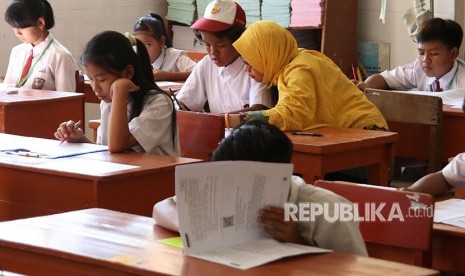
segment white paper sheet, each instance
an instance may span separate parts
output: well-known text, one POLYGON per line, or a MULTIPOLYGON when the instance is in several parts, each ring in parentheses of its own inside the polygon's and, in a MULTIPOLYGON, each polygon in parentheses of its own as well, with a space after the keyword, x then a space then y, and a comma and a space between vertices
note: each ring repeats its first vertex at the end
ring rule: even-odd
POLYGON ((296 251, 282 244, 282 252, 275 249, 277 254, 269 254, 269 244, 274 241, 262 241, 271 238, 263 233, 257 220, 259 209, 267 205, 282 206, 287 198, 289 190, 293 165, 243 161, 225 161, 217 162, 201 163, 176 167, 175 185, 176 189, 176 198, 180 230, 186 254, 196 257, 243 269, 256 266, 287 256, 312 252, 317 249, 306 248, 307 251, 296 251), (243 250, 247 251, 249 255, 245 257, 243 250))
POLYGON ((106 146, 87 143, 70 143, 66 142, 62 143, 58 140, 46 139, 6 134, 0 133, 0 151, 5 151, 11 153, 22 151, 26 152, 37 153, 43 158, 56 158, 73 156, 82 154, 102 151, 106 151, 108 147, 106 146))
POLYGON ((446 90, 442 92, 420 91, 406 91, 416 94, 435 96, 441 97, 443 101, 443 104, 455 106, 459 106, 461 108, 464 101, 465 95, 465 89, 462 88, 458 89, 446 90))
POLYGON ((465 227, 465 200, 459 199, 450 199, 438 202, 435 203, 434 220, 435 223, 441 223, 453 225, 460 227, 465 227))

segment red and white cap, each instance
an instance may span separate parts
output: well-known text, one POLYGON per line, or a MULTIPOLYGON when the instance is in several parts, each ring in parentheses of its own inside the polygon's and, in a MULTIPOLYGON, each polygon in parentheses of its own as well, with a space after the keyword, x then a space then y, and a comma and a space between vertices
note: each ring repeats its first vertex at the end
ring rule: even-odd
POLYGON ((205 10, 204 17, 199 19, 193 24, 192 24, 191 28, 201 31, 216 32, 226 30, 234 25, 239 26, 245 28, 246 24, 246 16, 244 11, 240 5, 233 1, 229 0, 214 0, 208 4, 205 10))

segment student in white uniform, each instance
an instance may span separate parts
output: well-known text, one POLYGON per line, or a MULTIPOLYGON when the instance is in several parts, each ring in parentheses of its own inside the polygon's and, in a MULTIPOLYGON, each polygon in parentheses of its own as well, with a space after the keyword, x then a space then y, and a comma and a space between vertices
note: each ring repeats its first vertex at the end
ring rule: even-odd
POLYGON ((465 87, 465 62, 458 57, 463 35, 462 27, 453 20, 437 18, 424 21, 416 38, 418 45, 418 49, 419 55, 417 60, 412 63, 398 67, 390 71, 385 71, 380 74, 376 74, 369 77, 363 82, 357 83, 357 86, 363 91, 367 88, 389 89, 396 90, 409 90, 432 91, 438 92, 465 87))
MULTIPOLYGON (((162 155, 179 156, 180 150, 178 139, 174 105, 170 97, 160 90, 154 82, 151 67, 145 45, 130 34, 126 37, 118 32, 107 31, 96 35, 88 42, 80 59, 81 64, 89 77, 92 88, 97 96, 101 101, 101 124, 98 129, 97 143, 107 145, 110 152, 136 151, 162 155)), ((59 140, 76 143, 94 143, 84 135, 77 122, 68 121, 60 124, 54 135, 59 140)))
MULTIPOLYGON (((336 220, 332 222, 326 220, 324 214, 316 215, 314 220, 306 221, 285 221, 284 206, 267 206, 259 210, 258 221, 262 227, 263 231, 279 241, 315 246, 358 255, 367 256, 365 244, 361 235, 357 221, 350 221, 336 220)), ((223 161, 238 160, 283 163, 290 163, 293 151, 291 142, 287 136, 276 127, 265 122, 257 121, 251 121, 245 123, 232 131, 219 145, 212 155, 212 161, 223 161)), ((333 207, 340 203, 351 204, 348 200, 327 190, 308 184, 300 177, 292 176, 289 182, 290 191, 287 202, 297 205, 302 204, 327 204, 328 208, 328 217, 333 217, 335 211, 333 207)), ((179 225, 176 210, 176 204, 174 198, 169 198, 154 205, 153 216, 157 224, 171 230, 178 231, 179 225)), ((300 214, 296 214, 297 219, 300 214)))
POLYGON ((203 18, 198 19, 190 28, 200 32, 201 40, 205 45, 208 55, 198 62, 192 73, 186 81, 177 95, 177 99, 181 102, 182 108, 194 111, 203 111, 207 101, 210 113, 236 113, 244 111, 264 110, 272 107, 271 95, 266 86, 251 79, 245 70, 245 65, 239 54, 231 44, 241 36, 245 29, 246 23, 245 13, 240 5, 230 0, 215 0, 208 4, 203 18))
POLYGON ((52 8, 50 4, 47 0, 14 0, 8 7, 5 14, 5 19, 8 24, 12 26, 15 34, 23 43, 14 47, 11 52, 9 63, 4 81, 4 84, 11 84, 17 87, 47 90, 64 91, 72 92, 76 91, 75 72, 75 65, 74 60, 70 52, 54 38, 49 31, 54 25, 54 17, 52 8))
POLYGON ((152 64, 155 81, 185 81, 192 71, 196 64, 193 60, 186 56, 184 51, 172 47, 172 44, 166 32, 166 29, 163 18, 158 15, 150 12, 149 14, 139 19, 133 27, 133 32, 134 36, 145 44, 152 64))

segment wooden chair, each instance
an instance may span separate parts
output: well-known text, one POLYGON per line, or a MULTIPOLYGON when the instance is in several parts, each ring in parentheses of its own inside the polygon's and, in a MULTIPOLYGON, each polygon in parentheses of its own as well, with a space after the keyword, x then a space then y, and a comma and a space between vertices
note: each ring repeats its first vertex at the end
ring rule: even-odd
POLYGON ((80 93, 84 93, 84 76, 81 74, 80 74, 79 70, 75 70, 76 89, 76 92, 80 93))
POLYGON ((334 182, 322 180, 317 180, 314 185, 331 191, 344 197, 358 206, 359 216, 365 219, 365 221, 360 221, 360 230, 367 246, 368 254, 372 257, 427 267, 431 267, 432 263, 432 254, 431 250, 432 242, 432 232, 434 205, 434 200, 430 195, 396 190, 396 189, 370 185, 345 182, 334 182), (377 219, 373 221, 374 211, 378 206, 382 210, 379 212, 387 221, 383 221, 377 219), (400 216, 389 221, 390 211, 393 214, 402 214, 403 222, 400 216), (372 219, 366 219, 368 215, 372 219))
POLYGON ((198 62, 207 54, 206 52, 190 51, 185 51, 185 54, 191 59, 196 62, 198 62))
MULTIPOLYGON (((390 91, 386 90, 372 89, 367 88, 365 92, 367 98, 376 105, 388 123, 393 122, 428 125, 430 126, 429 149, 429 157, 427 161, 428 173, 435 172, 443 168, 441 159, 442 155, 442 98, 435 96, 419 95, 412 92, 390 91)), ((396 158, 396 167, 412 164, 412 160, 408 160, 404 158, 396 158)))
POLYGON ((96 142, 97 136, 97 130, 100 125, 100 119, 92 119, 88 121, 88 126, 91 130, 92 129, 93 134, 93 138, 94 142, 96 142))
POLYGON ((212 153, 217 148, 218 144, 224 137, 225 129, 225 125, 223 116, 216 114, 185 111, 178 110, 176 115, 177 119, 181 152, 181 157, 187 157, 201 159, 205 161, 209 161, 212 153))

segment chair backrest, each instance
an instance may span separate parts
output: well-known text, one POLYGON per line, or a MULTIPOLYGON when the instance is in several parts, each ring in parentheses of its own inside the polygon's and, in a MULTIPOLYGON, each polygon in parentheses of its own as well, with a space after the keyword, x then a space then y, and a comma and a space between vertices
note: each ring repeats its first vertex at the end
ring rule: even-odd
POLYGON ((430 126, 429 148, 428 169, 428 173, 436 172, 442 168, 442 106, 442 99, 436 96, 420 95, 413 92, 392 91, 386 90, 372 89, 368 88, 365 92, 366 97, 377 106, 384 117, 388 122, 394 122, 414 124, 421 124, 430 126))
POLYGON ((434 208, 434 200, 430 195, 397 190, 392 188, 345 182, 336 182, 319 180, 313 185, 332 191, 357 205, 360 219, 360 230, 366 244, 370 257, 374 257, 427 267, 431 267, 432 259, 431 247, 432 241, 432 232, 434 208))
POLYGON ((76 70, 75 72, 76 88, 76 92, 83 93, 84 93, 84 76, 81 74, 80 74, 79 70, 76 70))
POLYGON ((201 159, 205 161, 209 161, 212 153, 217 147, 220 141, 224 138, 225 126, 224 117, 217 114, 204 113, 178 110, 176 115, 177 117, 178 130, 181 149, 181 156, 186 157, 201 159))
POLYGON ((186 56, 187 56, 191 59, 196 62, 198 62, 207 54, 206 52, 192 51, 185 51, 186 56))

